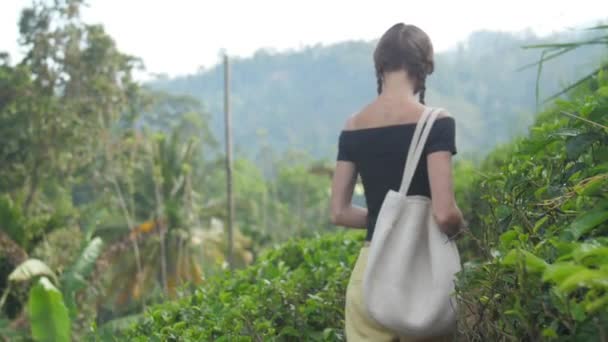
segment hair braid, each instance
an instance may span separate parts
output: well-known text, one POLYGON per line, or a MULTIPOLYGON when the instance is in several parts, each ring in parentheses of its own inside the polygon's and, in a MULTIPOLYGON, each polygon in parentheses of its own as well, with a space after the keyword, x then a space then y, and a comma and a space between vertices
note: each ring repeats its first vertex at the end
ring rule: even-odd
POLYGON ((376 71, 377 85, 377 92, 379 96, 382 92, 382 85, 383 81, 382 79, 382 75, 381 71, 376 71))
POLYGON ((426 87, 427 86, 423 85, 420 87, 419 96, 419 102, 424 105, 426 104, 425 101, 425 97, 426 87))
POLYGON ((419 96, 419 102, 424 105, 425 103, 426 84, 426 80, 427 74, 423 67, 420 69, 417 79, 417 84, 416 89, 419 96))

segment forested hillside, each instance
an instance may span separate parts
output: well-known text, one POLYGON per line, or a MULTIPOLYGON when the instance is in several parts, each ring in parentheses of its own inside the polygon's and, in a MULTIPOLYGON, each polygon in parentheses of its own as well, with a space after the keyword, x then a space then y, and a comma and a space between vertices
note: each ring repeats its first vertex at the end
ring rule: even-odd
MULTIPOLYGON (((251 58, 233 59, 232 84, 233 114, 236 124, 234 130, 237 149, 251 159, 264 157, 270 147, 274 150, 299 149, 321 158, 333 157, 337 135, 346 118, 375 96, 376 84, 372 58, 374 42, 344 42, 329 46, 313 46, 301 50, 283 53, 260 50, 251 58)), ((540 38, 528 33, 517 34, 494 32, 478 32, 473 34, 456 49, 437 54, 436 71, 429 79, 428 104, 447 107, 458 121, 458 146, 462 152, 482 153, 522 132, 532 122, 536 107, 536 89, 537 67, 520 69, 538 60, 541 54, 540 50, 525 50, 523 46, 549 41, 556 42, 593 37, 595 33, 578 31, 540 38)), ((211 114, 211 126, 214 132, 222 132, 222 110, 223 72, 220 65, 188 76, 171 79, 160 79, 151 83, 152 87, 176 94, 190 95, 201 100, 211 114)), ((594 45, 582 48, 544 65, 540 83, 540 99, 545 98, 593 70, 605 52, 606 47, 594 45)))

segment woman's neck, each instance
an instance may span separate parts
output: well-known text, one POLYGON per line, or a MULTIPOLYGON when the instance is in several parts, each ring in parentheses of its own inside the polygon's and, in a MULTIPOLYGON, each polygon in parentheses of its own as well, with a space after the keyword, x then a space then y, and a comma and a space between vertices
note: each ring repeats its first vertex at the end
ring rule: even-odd
POLYGON ((395 72, 385 73, 383 79, 382 91, 381 96, 389 99, 396 98, 404 100, 405 99, 413 101, 417 101, 414 93, 414 89, 413 85, 408 76, 407 72, 403 71, 397 71, 395 72))

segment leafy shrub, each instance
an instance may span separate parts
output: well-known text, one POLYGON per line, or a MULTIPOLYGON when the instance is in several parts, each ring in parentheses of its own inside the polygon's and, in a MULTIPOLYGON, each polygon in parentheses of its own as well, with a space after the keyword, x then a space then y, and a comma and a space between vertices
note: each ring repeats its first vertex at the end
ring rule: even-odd
POLYGON ((585 341, 607 340, 608 332, 608 196, 608 93, 608 75, 601 73, 594 79, 577 90, 575 99, 558 101, 553 108, 540 116, 528 137, 514 144, 507 150, 498 150, 487 159, 464 196, 470 200, 465 209, 471 222, 472 235, 462 244, 476 246, 477 258, 471 258, 460 275, 458 291, 463 307, 462 332, 467 341, 536 341, 540 340, 585 341))
POLYGON ((344 341, 343 329, 345 289, 363 237, 361 233, 340 233, 307 240, 293 240, 264 254, 254 266, 239 271, 219 275, 211 279, 190 296, 152 308, 147 312, 143 321, 127 332, 125 338, 138 341, 241 341, 273 341, 344 341))

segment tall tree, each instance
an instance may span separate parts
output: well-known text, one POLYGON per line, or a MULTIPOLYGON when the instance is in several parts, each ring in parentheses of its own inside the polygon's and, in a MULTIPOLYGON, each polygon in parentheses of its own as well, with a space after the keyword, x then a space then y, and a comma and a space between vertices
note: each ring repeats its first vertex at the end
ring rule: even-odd
POLYGON ((104 139, 118 117, 130 113, 129 100, 137 95, 138 89, 131 76, 133 69, 138 66, 138 60, 118 51, 113 41, 104 31, 102 27, 83 23, 79 15, 83 0, 59 0, 51 2, 37 1, 23 11, 19 24, 21 45, 26 51, 25 57, 15 66, 10 66, 6 57, 0 67, 0 137, 0 175, 8 175, 12 192, 24 188, 23 206, 26 213, 31 209, 43 180, 52 178, 69 180, 70 175, 91 163, 95 157, 95 151, 104 143, 104 139))

